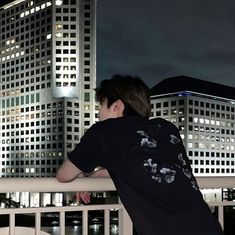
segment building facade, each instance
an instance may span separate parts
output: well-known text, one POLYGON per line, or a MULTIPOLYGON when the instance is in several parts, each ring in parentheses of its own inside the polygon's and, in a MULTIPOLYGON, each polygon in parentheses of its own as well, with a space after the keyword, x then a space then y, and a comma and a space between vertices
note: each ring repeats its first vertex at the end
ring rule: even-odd
POLYGON ((17 0, 0 7, 0 132, 0 177, 47 177, 54 176, 58 167, 67 155, 79 141, 81 137, 94 121, 96 109, 94 95, 94 89, 96 85, 96 0, 17 0))
POLYGON ((234 118, 235 114, 235 88, 184 76, 165 79, 152 88, 152 95, 151 99, 152 105, 152 117, 161 117, 170 121, 178 127, 185 146, 186 150, 191 162, 193 171, 196 176, 235 176, 235 150, 235 128, 234 130, 235 122, 234 118))

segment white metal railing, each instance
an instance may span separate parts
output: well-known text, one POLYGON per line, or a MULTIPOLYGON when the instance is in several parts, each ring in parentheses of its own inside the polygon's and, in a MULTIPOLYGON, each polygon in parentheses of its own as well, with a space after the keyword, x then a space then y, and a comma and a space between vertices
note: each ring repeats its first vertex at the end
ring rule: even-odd
MULTIPOLYGON (((88 211, 93 210, 104 210, 104 234, 106 235, 110 234, 109 227, 110 229, 110 210, 115 208, 119 210, 119 235, 128 235, 132 234, 132 223, 122 204, 120 204, 102 205, 73 206, 53 207, 27 208, 4 208, 0 209, 0 215, 9 215, 9 235, 15 235, 15 216, 18 214, 35 214, 35 234, 39 235, 41 230, 41 214, 55 212, 59 213, 60 221, 59 219, 60 235, 65 235, 65 212, 82 211, 82 235, 88 235, 88 211)), ((60 183, 54 178, 0 178, 0 193, 13 192, 65 192, 88 191, 96 191, 100 192, 105 191, 116 191, 113 182, 108 178, 79 178, 69 183, 60 183)), ((197 180, 200 187, 204 189, 223 188, 235 188, 235 177, 197 177, 197 180)), ((217 201, 209 203, 210 206, 218 206, 218 218, 223 228, 224 220, 224 206, 235 206, 235 202, 231 201, 217 201)))
MULTIPOLYGON (((66 235, 65 230, 65 212, 75 212, 82 211, 82 235, 88 235, 88 211, 103 210, 104 212, 104 235, 110 235, 110 210, 114 209, 118 209, 119 213, 118 219, 119 221, 118 227, 120 235, 128 235, 132 234, 132 223, 126 211, 121 203, 117 204, 103 205, 72 206, 55 207, 23 208, 4 208, 0 209, 0 215, 9 215, 9 235, 15 235, 15 216, 18 214, 35 214, 35 234, 37 235, 41 234, 41 213, 59 213, 59 217, 60 235, 66 235)), ((0 178, 0 193, 13 192, 58 192, 95 191, 101 192, 104 191, 116 191, 112 181, 108 178, 79 178, 69 183, 60 183, 54 178, 0 178)))

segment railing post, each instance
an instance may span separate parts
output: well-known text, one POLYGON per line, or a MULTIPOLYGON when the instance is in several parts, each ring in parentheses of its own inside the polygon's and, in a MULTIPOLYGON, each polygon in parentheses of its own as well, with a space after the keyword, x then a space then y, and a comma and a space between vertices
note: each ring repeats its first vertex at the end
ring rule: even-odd
POLYGON ((62 211, 61 210, 59 219, 60 229, 60 235, 65 235, 65 213, 66 212, 62 211))
POLYGON ((220 206, 218 206, 218 219, 220 223, 223 230, 224 230, 224 206, 222 205, 220 206))
POLYGON ((119 227, 120 235, 133 235, 133 227, 132 222, 125 208, 124 208, 120 210, 119 211, 119 227))
POLYGON ((110 211, 109 209, 105 209, 104 212, 104 235, 109 235, 110 233, 110 211))
POLYGON ((9 234, 11 235, 15 235, 15 215, 16 214, 12 213, 10 215, 10 223, 9 234))
POLYGON ((82 217, 82 235, 88 235, 88 211, 87 210, 83 210, 82 217))
MULTIPOLYGON (((119 209, 119 234, 122 235, 133 235, 133 225, 131 220, 126 210, 123 205, 123 208, 121 209, 119 209)), ((122 203, 119 198, 119 204, 123 204, 122 203)))
POLYGON ((35 223, 36 235, 40 235, 41 233, 41 214, 39 211, 37 214, 36 212, 35 223))

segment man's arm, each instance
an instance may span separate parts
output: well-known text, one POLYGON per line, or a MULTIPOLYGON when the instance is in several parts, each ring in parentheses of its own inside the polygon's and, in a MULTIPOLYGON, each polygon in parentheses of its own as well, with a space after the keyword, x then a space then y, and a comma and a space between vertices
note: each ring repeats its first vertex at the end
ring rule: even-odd
POLYGON ((61 166, 57 172, 56 177, 59 182, 63 183, 72 181, 76 178, 81 175, 83 175, 83 172, 78 168, 68 159, 66 159, 61 166))
POLYGON ((110 176, 108 172, 107 169, 103 168, 98 168, 98 169, 91 173, 90 177, 94 178, 98 177, 102 177, 100 178, 105 177, 103 178, 107 177, 111 177, 110 176))

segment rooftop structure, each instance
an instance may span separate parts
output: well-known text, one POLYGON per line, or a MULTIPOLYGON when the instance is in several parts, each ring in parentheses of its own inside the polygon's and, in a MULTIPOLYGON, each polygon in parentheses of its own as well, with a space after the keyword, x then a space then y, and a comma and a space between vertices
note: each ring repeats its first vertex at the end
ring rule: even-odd
POLYGON ((235 162, 234 150, 235 148, 235 129, 234 131, 235 122, 234 118, 235 114, 235 88, 215 83, 184 76, 168 78, 163 80, 151 89, 152 117, 162 117, 172 122, 178 127, 193 168, 194 174, 197 176, 234 176, 235 172, 234 166, 235 162))

